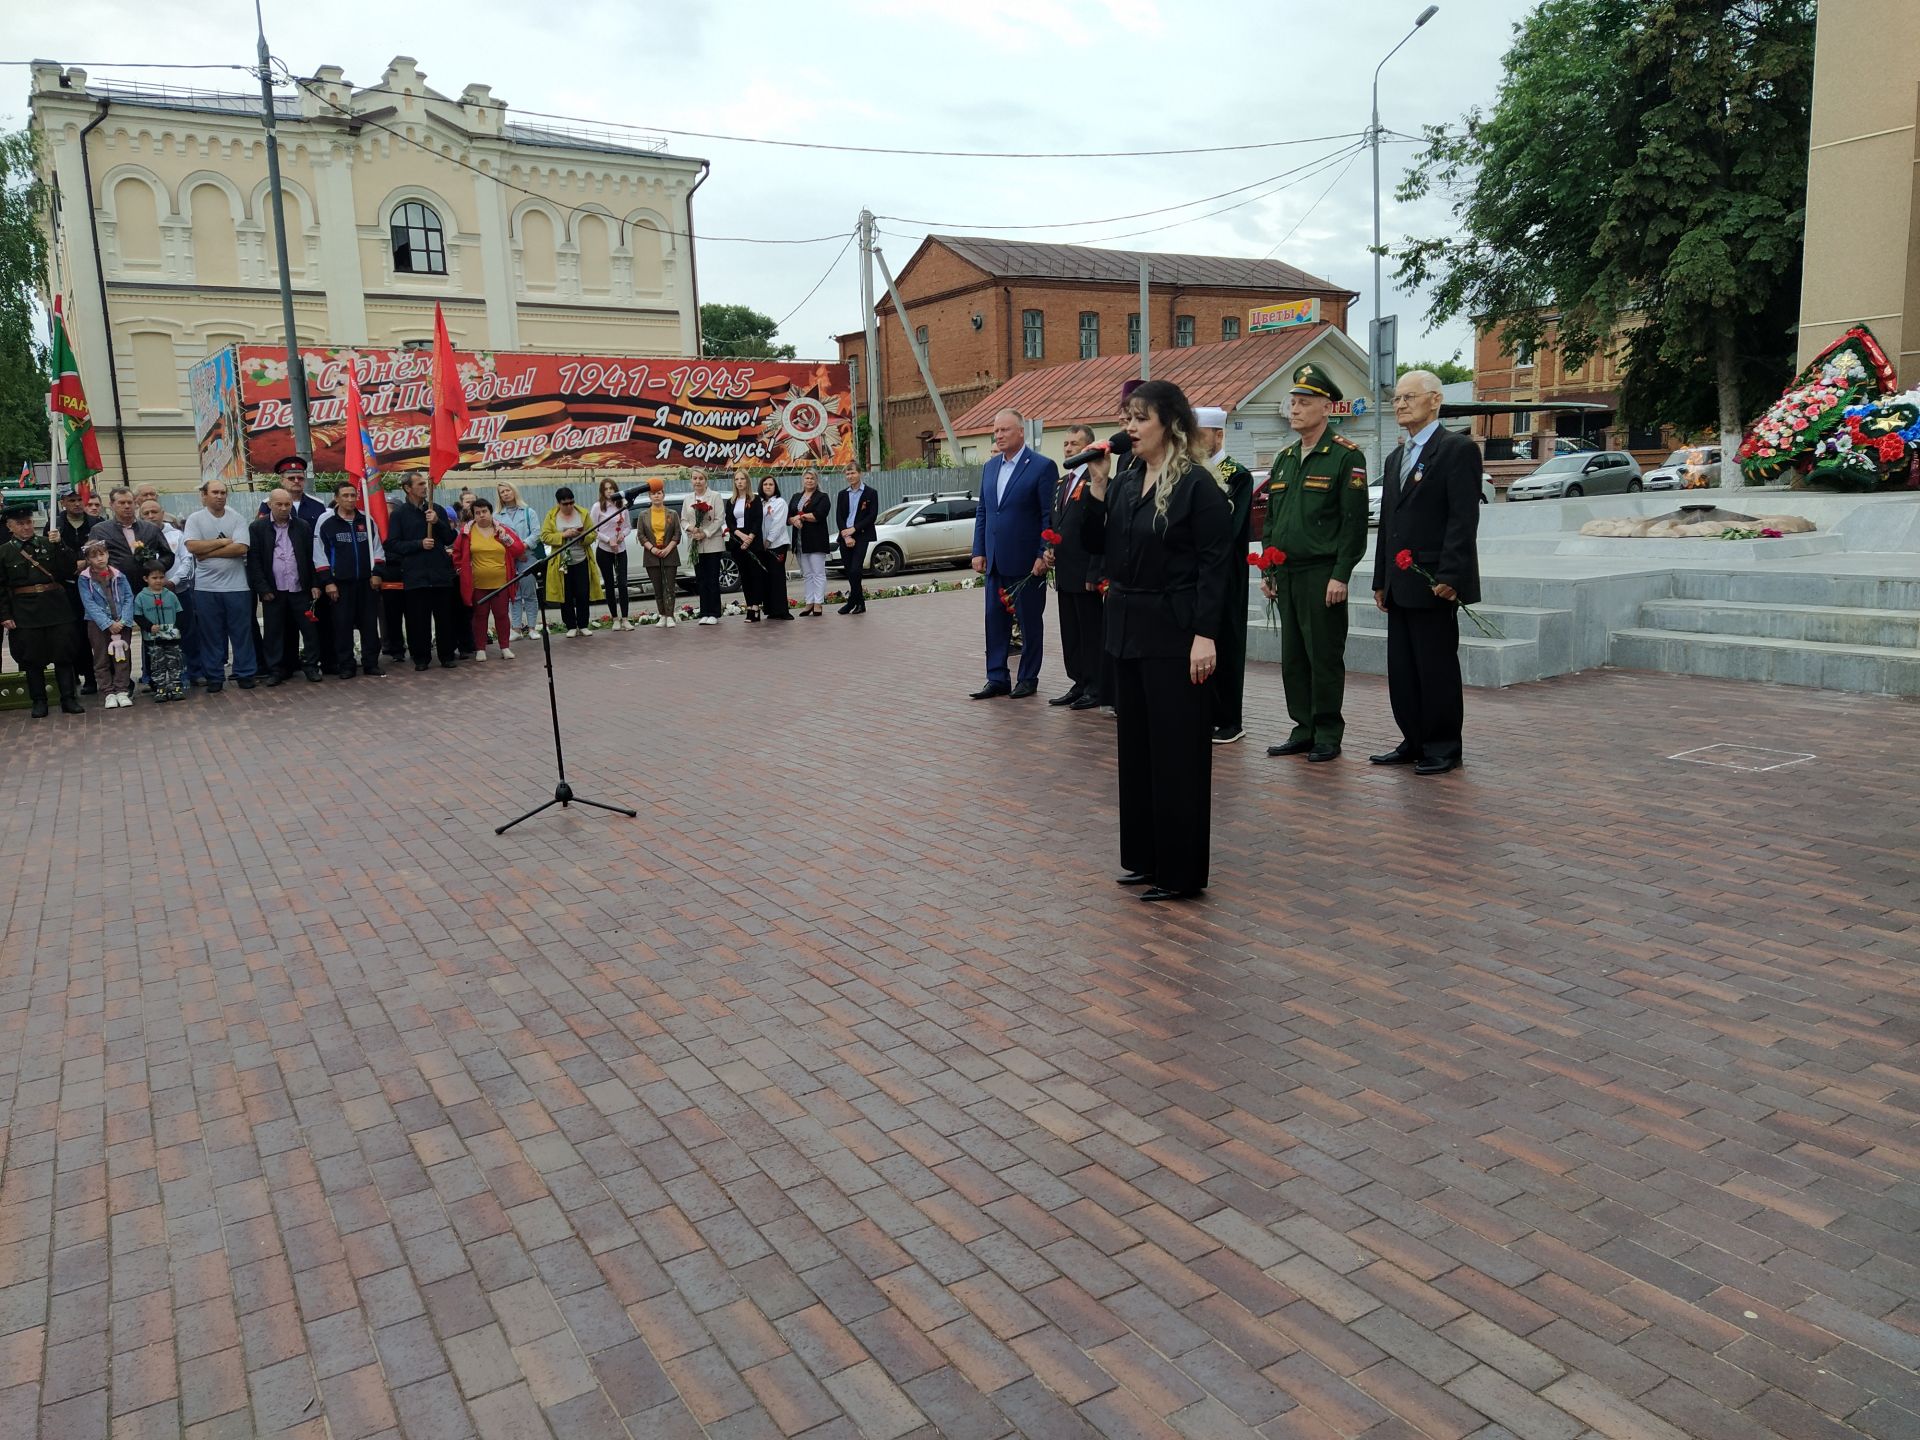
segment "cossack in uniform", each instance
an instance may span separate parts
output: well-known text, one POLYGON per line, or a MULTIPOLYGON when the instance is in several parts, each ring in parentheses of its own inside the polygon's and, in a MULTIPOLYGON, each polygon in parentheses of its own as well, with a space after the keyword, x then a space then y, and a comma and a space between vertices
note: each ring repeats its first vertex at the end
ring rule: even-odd
MULTIPOLYGON (((1330 424, 1310 451, 1298 440, 1275 458, 1267 482, 1268 504, 1264 546, 1285 552, 1285 562, 1263 573, 1276 586, 1282 657, 1282 677, 1291 726, 1287 750, 1338 751, 1344 735, 1345 652, 1348 630, 1348 606, 1327 604, 1328 582, 1347 584, 1366 548, 1368 532, 1368 483, 1365 453, 1330 424)), ((1317 395, 1335 401, 1344 398, 1338 386, 1319 366, 1308 362, 1296 370, 1292 393, 1317 395)))
MULTIPOLYGON (((73 555, 67 547, 38 533, 22 541, 9 536, 0 542, 0 621, 13 621, 13 628, 8 631, 9 649, 23 673, 35 719, 49 713, 44 667, 53 664, 63 713, 85 713, 77 697, 78 672, 73 662, 72 621, 65 586, 78 575, 73 555)), ((32 507, 9 507, 6 519, 32 519, 32 507)))

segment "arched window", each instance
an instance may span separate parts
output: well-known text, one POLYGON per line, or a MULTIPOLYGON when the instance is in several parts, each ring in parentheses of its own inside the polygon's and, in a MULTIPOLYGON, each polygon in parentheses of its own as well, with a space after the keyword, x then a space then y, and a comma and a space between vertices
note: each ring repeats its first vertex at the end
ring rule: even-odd
POLYGON ((396 273, 430 274, 447 274, 443 229, 439 217, 429 206, 416 200, 400 205, 393 213, 390 225, 393 262, 396 273))

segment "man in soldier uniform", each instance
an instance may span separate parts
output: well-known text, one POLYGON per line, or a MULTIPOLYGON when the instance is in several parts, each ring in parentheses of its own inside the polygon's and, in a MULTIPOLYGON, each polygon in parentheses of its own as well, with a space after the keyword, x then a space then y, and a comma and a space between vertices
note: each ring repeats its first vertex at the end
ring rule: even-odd
POLYGON ((1244 737, 1243 704, 1249 593, 1249 569, 1245 557, 1251 534, 1251 516, 1255 477, 1251 471, 1226 454, 1225 439, 1228 414, 1222 407, 1200 406, 1195 411, 1201 442, 1210 455, 1208 464, 1225 488, 1231 508, 1231 536, 1225 609, 1216 639, 1218 666, 1210 681, 1213 727, 1212 740, 1214 744, 1233 744, 1244 737))
POLYGON ((74 578, 76 565, 68 548, 34 532, 34 512, 31 506, 13 506, 4 511, 8 538, 0 543, 0 628, 4 628, 13 657, 22 670, 32 704, 32 717, 41 718, 49 713, 44 667, 53 664, 63 713, 85 713, 77 697, 77 674, 72 655, 71 622, 63 581, 74 578))
POLYGON ((1367 544, 1369 506, 1365 456, 1355 444, 1329 427, 1332 406, 1343 398, 1339 387, 1321 367, 1308 361, 1295 369, 1288 412, 1298 440, 1275 459, 1269 478, 1265 546, 1285 552, 1284 563, 1263 572, 1262 592, 1278 604, 1285 697, 1293 728, 1285 743, 1268 747, 1270 757, 1305 753, 1312 762, 1330 761, 1339 755, 1343 736, 1344 656, 1348 626, 1348 581, 1367 544))

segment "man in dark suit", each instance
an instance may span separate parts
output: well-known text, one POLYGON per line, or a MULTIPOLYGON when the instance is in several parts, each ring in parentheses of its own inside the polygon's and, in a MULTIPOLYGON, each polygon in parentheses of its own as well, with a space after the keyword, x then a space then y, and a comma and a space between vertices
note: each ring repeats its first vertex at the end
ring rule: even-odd
POLYGON ((314 604, 320 594, 313 563, 313 531, 293 513, 293 498, 285 488, 275 488, 269 495, 267 516, 251 522, 246 562, 249 586, 259 600, 263 664, 269 689, 282 683, 302 668, 308 681, 317 683, 322 679, 314 604))
POLYGON ((126 577, 136 594, 146 586, 145 575, 148 562, 155 560, 170 569, 175 559, 161 526, 138 518, 134 491, 125 485, 112 488, 109 499, 110 515, 94 523, 88 535, 88 541, 100 541, 106 545, 110 563, 126 577))
POLYGON ((1055 463, 1025 447, 1025 419, 1015 410, 1001 410, 994 418, 995 455, 984 466, 972 550, 972 568, 985 577, 986 651, 987 684, 970 698, 1025 697, 1035 693, 1042 659, 1046 560, 1041 532, 1047 528, 1059 472, 1055 463), (1023 638, 1018 682, 1010 685, 1008 660, 1012 626, 1017 618, 1023 638))
MULTIPOLYGON (((1054 529, 1062 538, 1052 551, 1053 578, 1058 595, 1060 633, 1063 659, 1072 686, 1048 703, 1084 711, 1102 705, 1103 602, 1099 587, 1101 577, 1099 559, 1084 547, 1083 532, 1090 471, 1105 480, 1109 463, 1105 456, 1067 472, 1059 479, 1051 509, 1054 529)), ((1081 454, 1096 443, 1092 427, 1077 424, 1067 432, 1066 449, 1069 455, 1081 454)))
POLYGON ((1441 382, 1429 372, 1412 370, 1398 380, 1393 399, 1396 420, 1407 435, 1386 464, 1372 581, 1376 603, 1388 615, 1388 677, 1391 708, 1403 738, 1395 749, 1369 757, 1374 764, 1413 764, 1418 775, 1444 774, 1462 764, 1463 695, 1458 655, 1458 607, 1481 599, 1476 543, 1480 496, 1481 456, 1473 441, 1440 427, 1441 382), (1404 551, 1412 563, 1403 569, 1398 558, 1404 551))
POLYGON ((436 650, 442 668, 456 668, 460 638, 456 631, 458 589, 451 553, 458 533, 445 508, 431 502, 428 476, 411 472, 403 485, 405 501, 391 512, 385 550, 402 583, 407 650, 411 653, 416 671, 427 671, 436 650))
POLYGON ((836 498, 835 525, 841 550, 843 567, 848 585, 848 602, 837 612, 844 615, 864 613, 866 608, 863 587, 863 569, 867 550, 874 540, 878 501, 871 487, 865 486, 858 460, 849 462, 844 473, 848 483, 836 498))

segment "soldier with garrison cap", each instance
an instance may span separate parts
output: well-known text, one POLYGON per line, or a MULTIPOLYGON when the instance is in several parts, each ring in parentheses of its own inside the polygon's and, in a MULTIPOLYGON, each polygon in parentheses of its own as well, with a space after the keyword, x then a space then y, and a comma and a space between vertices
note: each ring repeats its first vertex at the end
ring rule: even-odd
POLYGON ((11 653, 23 672, 35 719, 49 714, 44 666, 53 664, 63 713, 85 713, 77 697, 77 671, 73 661, 71 617, 64 584, 77 576, 73 554, 64 546, 34 531, 32 506, 16 505, 5 510, 7 538, 0 542, 0 627, 6 631, 11 653))
POLYGON ((1308 361, 1295 369, 1289 404, 1290 423, 1299 439, 1275 459, 1267 484, 1268 506, 1264 545, 1285 552, 1285 563, 1263 572, 1262 592, 1278 602, 1282 676, 1292 730, 1285 743, 1268 747, 1270 757, 1304 753, 1315 763, 1338 757, 1343 736, 1344 658, 1348 627, 1348 582, 1367 545, 1369 501, 1364 452, 1328 426, 1332 406, 1344 396, 1323 368, 1308 361))

